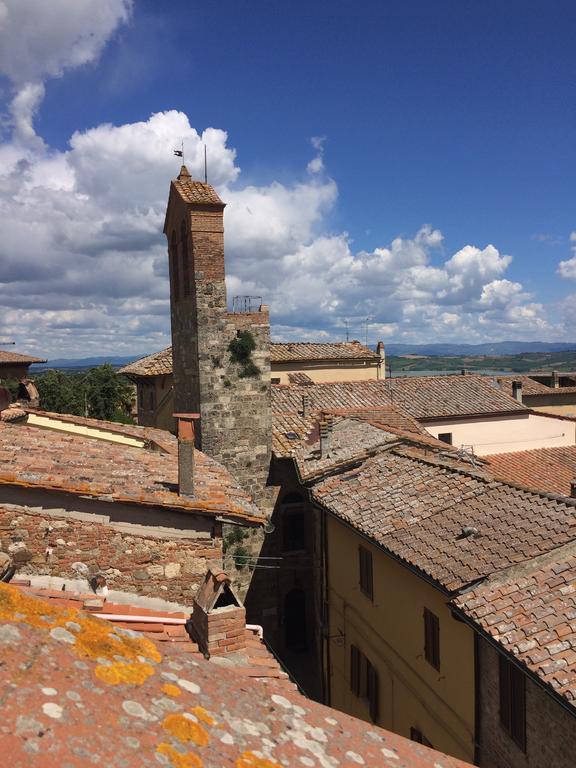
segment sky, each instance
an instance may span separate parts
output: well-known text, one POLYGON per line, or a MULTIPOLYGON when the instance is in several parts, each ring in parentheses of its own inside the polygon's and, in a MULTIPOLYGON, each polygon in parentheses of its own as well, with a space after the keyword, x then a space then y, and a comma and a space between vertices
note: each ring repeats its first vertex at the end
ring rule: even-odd
POLYGON ((360 340, 413 343, 531 340, 576 342, 576 6, 572 1, 468 0, 221 0, 217 3, 177 0, 0 0, 0 342, 15 341, 17 350, 46 357, 139 356, 170 344, 169 286, 163 222, 170 181, 180 169, 172 150, 184 143, 186 164, 195 178, 203 177, 203 147, 207 147, 209 179, 225 202, 225 243, 229 302, 234 295, 259 295, 270 307, 274 340, 360 340))

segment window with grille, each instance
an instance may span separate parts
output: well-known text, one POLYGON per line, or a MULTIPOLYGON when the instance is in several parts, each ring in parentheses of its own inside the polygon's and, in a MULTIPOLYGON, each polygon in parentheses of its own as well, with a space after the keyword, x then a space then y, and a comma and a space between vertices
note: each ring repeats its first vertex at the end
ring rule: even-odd
POLYGON ((359 581, 361 591, 371 600, 373 600, 373 578, 372 553, 362 546, 359 546, 359 572, 360 576, 359 581))
POLYGON ((426 607, 424 610, 424 644, 425 658, 436 670, 440 670, 440 649, 439 626, 439 620, 437 616, 426 607))
POLYGON ((526 713, 525 690, 525 675, 501 654, 499 660, 500 717, 501 725, 521 750, 525 752, 526 748, 526 713))
POLYGON ((351 691, 359 698, 365 701, 368 707, 370 719, 374 722, 377 722, 379 709, 379 681, 377 669, 371 663, 367 658, 356 646, 350 645, 350 681, 351 691))

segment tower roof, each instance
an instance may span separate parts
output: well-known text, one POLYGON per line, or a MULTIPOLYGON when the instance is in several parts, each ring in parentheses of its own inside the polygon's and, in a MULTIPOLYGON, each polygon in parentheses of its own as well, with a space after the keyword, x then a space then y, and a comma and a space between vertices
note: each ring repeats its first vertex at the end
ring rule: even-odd
POLYGON ((182 165, 179 175, 172 183, 182 198, 186 203, 196 204, 225 205, 212 186, 206 183, 194 180, 185 165, 182 165))

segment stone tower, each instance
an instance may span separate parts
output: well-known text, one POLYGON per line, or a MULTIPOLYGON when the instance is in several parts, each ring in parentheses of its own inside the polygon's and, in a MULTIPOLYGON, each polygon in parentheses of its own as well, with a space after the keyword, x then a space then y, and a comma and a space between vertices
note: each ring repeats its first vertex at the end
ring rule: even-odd
POLYGON ((270 494, 266 488, 271 456, 270 353, 269 308, 261 304, 256 311, 228 312, 225 281, 223 212, 225 205, 210 185, 193 180, 186 167, 182 166, 180 173, 171 184, 164 229, 168 242, 171 297, 171 316, 175 412, 200 413, 200 419, 196 429, 197 447, 226 466, 252 496, 263 512, 267 511, 270 494))

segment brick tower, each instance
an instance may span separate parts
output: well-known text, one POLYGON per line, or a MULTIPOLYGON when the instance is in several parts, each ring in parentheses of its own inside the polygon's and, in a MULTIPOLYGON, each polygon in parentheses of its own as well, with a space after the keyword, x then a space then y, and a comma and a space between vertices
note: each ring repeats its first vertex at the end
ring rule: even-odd
POLYGON ((168 242, 171 297, 171 316, 175 412, 200 413, 200 419, 196 429, 197 446, 227 467, 254 499, 263 512, 267 512, 269 492, 266 488, 271 456, 270 356, 269 308, 260 304, 258 311, 228 312, 226 299, 223 214, 225 205, 210 185, 193 180, 186 167, 182 166, 180 173, 171 184, 164 229, 168 242))

